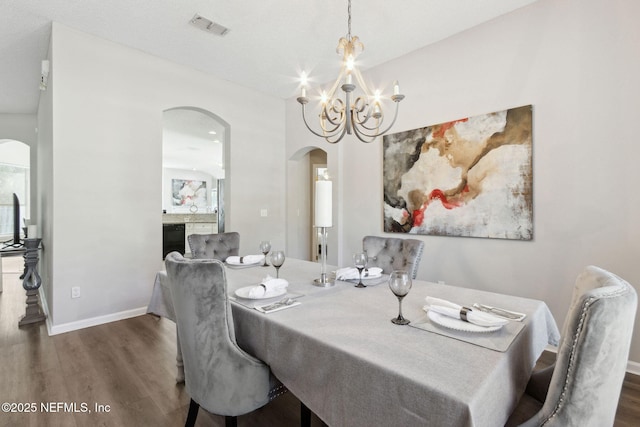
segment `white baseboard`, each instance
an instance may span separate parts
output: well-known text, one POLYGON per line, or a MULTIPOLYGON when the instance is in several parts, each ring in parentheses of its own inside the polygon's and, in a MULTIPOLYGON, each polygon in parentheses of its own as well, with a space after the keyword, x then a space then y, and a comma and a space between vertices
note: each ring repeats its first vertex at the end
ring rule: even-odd
MULTIPOLYGON (((627 365, 626 372, 632 374, 636 375, 640 375, 640 363, 628 360, 627 365)), ((545 350, 550 352, 557 353, 557 347, 549 345, 546 346, 545 350)))
POLYGON ((147 306, 110 314, 58 325, 53 325, 52 322, 45 294, 41 286, 39 292, 41 305, 44 313, 46 314, 46 321, 47 331, 49 336, 60 334, 116 321, 139 316, 147 313, 147 306))
POLYGON ((640 375, 640 363, 631 361, 629 361, 627 365, 627 372, 636 375, 640 375))
POLYGON ((146 314, 147 310, 147 306, 138 308, 105 315, 57 325, 52 324, 47 302, 41 287, 40 292, 41 302, 43 310, 47 316, 46 321, 48 335, 50 336, 90 327, 125 319, 135 317, 146 314))
POLYGON ((55 335, 103 324, 135 317, 146 314, 147 310, 147 306, 105 315, 57 325, 51 327, 49 334, 51 335, 55 335))
POLYGON ((42 286, 37 290, 39 290, 39 294, 41 306, 46 316, 46 320, 47 332, 50 337, 52 335, 51 330, 52 325, 51 322, 51 318, 50 313, 48 307, 48 303, 43 289, 42 286))
POLYGON ((57 325, 51 327, 49 331, 49 335, 55 335, 86 328, 129 318, 135 317, 146 314, 147 310, 147 306, 105 315, 57 325))

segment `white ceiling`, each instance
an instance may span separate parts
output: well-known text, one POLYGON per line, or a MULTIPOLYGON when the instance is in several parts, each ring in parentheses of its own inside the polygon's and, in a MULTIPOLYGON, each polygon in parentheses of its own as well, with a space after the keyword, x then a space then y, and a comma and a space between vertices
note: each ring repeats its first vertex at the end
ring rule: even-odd
MULTIPOLYGON (((102 0, 0 0, 0 113, 36 113, 41 62, 47 55, 52 21, 176 62, 278 97, 287 98, 297 94, 300 71, 309 73, 310 81, 323 83, 335 79, 339 66, 335 49, 338 39, 347 33, 347 0, 341 0, 102 0), (229 28, 230 32, 224 38, 209 34, 189 24, 190 19, 197 13, 229 28)), ((363 69, 377 65, 536 1, 526 0, 352 0, 352 34, 357 36, 365 43, 365 51, 358 59, 363 69)))
MULTIPOLYGON (((311 84, 332 81, 339 71, 339 58, 335 52, 338 39, 347 34, 347 0, 70 0, 0 0, 0 113, 36 113, 40 92, 38 88, 42 60, 47 58, 52 21, 209 73, 220 78, 282 98, 294 96, 299 92, 299 75, 305 70, 311 84), (229 33, 222 37, 205 32, 189 24, 196 13, 230 29, 229 33)), ((362 70, 385 62, 529 4, 537 0, 368 0, 352 0, 352 35, 357 35, 365 46, 365 51, 358 59, 362 70)), ((212 125, 211 119, 193 111, 175 111, 165 116, 163 138, 164 167, 199 170, 219 177, 222 173, 222 144, 214 143, 207 133, 212 125)), ((224 137, 224 130, 220 129, 219 139, 224 137)))

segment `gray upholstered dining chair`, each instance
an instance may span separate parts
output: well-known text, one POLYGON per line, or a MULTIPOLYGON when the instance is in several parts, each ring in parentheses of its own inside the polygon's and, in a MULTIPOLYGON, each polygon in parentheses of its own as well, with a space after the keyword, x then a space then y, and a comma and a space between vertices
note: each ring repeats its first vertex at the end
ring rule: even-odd
POLYGON ((230 303, 227 294, 227 284, 224 265, 217 259, 186 259, 177 252, 172 252, 164 259, 173 301, 185 372, 185 388, 191 399, 186 426, 194 425, 200 406, 212 413, 225 416, 227 426, 235 425, 237 416, 248 413, 264 405, 287 390, 271 373, 269 367, 261 361, 245 352, 236 343, 230 303))
POLYGON ((588 266, 577 278, 569 311, 565 320, 555 365, 533 373, 526 391, 506 425, 528 427, 538 426, 553 427, 601 427, 613 425, 621 389, 625 374, 637 304, 637 294, 633 287, 616 275, 595 266, 588 266))
POLYGON ((424 247, 424 242, 416 239, 409 239, 391 238, 375 236, 365 236, 363 239, 363 249, 367 255, 369 261, 367 267, 377 267, 382 268, 383 272, 388 274, 395 270, 404 270, 410 273, 411 277, 415 279, 424 247))
POLYGON ((238 232, 225 232, 227 233, 209 234, 192 234, 187 237, 188 242, 193 259, 217 259, 223 261, 230 256, 235 256, 239 255, 240 236, 238 232))

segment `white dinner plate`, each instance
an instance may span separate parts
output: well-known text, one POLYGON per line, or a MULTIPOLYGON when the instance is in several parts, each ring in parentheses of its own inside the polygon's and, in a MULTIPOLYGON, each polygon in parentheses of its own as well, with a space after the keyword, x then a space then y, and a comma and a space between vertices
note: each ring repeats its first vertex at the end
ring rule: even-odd
POLYGON ((237 263, 230 263, 225 261, 225 265, 232 268, 247 268, 252 267, 263 264, 263 260, 259 260, 259 261, 252 263, 241 263, 243 264, 237 263))
MULTIPOLYGON (((377 273, 379 274, 374 274, 366 276, 363 273, 362 280, 364 281, 374 279, 378 279, 382 277, 382 273, 377 273)), ((350 281, 356 281, 356 284, 359 280, 359 278, 352 278, 348 279, 337 279, 340 280, 352 282, 350 281)), ((333 275, 333 277, 336 277, 336 273, 334 270, 333 275)))
MULTIPOLYGON (((365 276, 363 273, 362 280, 364 281, 372 279, 376 279, 382 277, 382 273, 377 273, 379 274, 374 274, 365 276)), ((353 279, 351 280, 355 280, 357 279, 353 279)))
POLYGON ((242 268, 247 268, 256 267, 260 265, 262 265, 262 261, 259 262, 251 264, 230 264, 227 262, 224 263, 227 267, 236 269, 237 270, 241 269, 242 268))
POLYGON ((503 326, 501 325, 487 327, 478 325, 448 316, 429 310, 427 314, 430 320, 434 323, 447 328, 467 332, 490 332, 498 330, 503 326))
POLYGON ((238 297, 246 299, 267 299, 277 297, 283 295, 287 293, 287 288, 283 288, 271 291, 265 295, 261 297, 253 297, 249 296, 251 290, 255 288, 255 284, 251 286, 247 286, 236 290, 234 294, 238 297))

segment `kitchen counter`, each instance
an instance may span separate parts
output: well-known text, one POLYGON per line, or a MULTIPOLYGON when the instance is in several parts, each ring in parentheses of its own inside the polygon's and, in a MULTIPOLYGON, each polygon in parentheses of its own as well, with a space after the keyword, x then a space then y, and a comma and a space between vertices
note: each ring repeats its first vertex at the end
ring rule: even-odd
POLYGON ((162 214, 162 223, 165 224, 193 223, 217 223, 217 214, 210 213, 212 214, 162 214))

